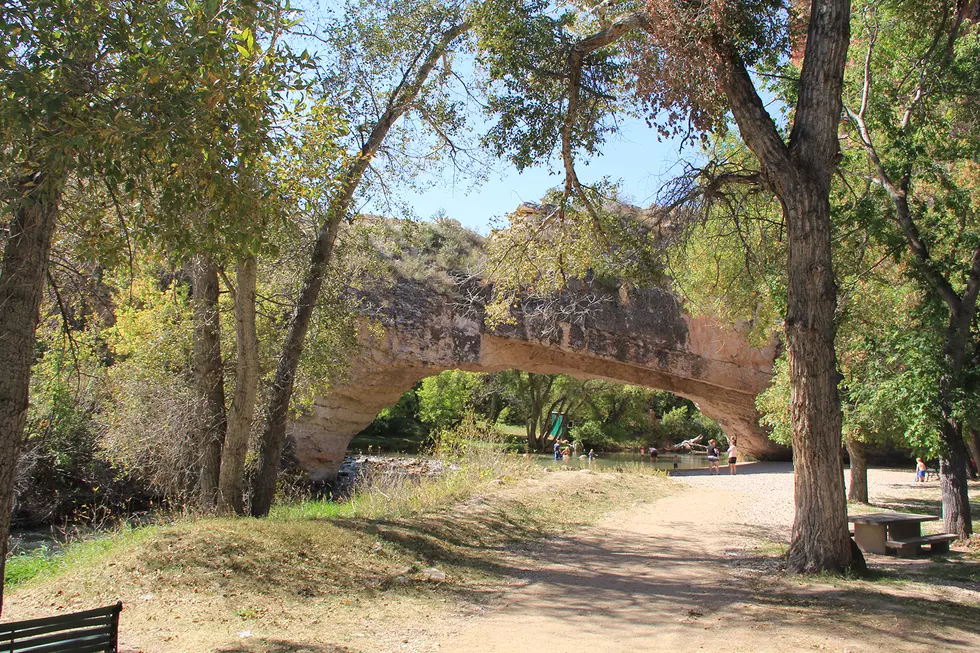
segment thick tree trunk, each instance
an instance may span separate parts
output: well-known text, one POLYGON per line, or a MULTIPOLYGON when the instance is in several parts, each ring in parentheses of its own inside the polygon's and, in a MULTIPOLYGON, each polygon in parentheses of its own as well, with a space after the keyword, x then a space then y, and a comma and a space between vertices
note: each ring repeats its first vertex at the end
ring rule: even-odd
POLYGON ((62 182, 38 175, 24 181, 19 188, 23 195, 10 203, 11 213, 8 236, 0 263, 0 615, 2 610, 4 568, 10 530, 16 468, 23 440, 29 401, 30 374, 35 352, 35 334, 38 322, 50 247, 57 221, 62 182))
POLYGON ((973 533, 971 509, 968 496, 968 478, 966 462, 967 453, 961 430, 955 423, 947 423, 942 435, 945 452, 940 456, 939 463, 940 481, 942 497, 944 528, 947 532, 956 533, 961 538, 968 538, 973 533))
POLYGON ((194 368, 198 397, 198 424, 200 449, 199 500, 204 510, 212 510, 216 506, 222 445, 225 437, 226 417, 220 335, 220 318, 218 306, 219 288, 217 267, 209 255, 198 255, 192 263, 192 281, 194 337, 194 368))
POLYGON ((868 503, 867 455, 865 443, 856 439, 848 438, 845 442, 850 461, 850 482, 848 492, 848 501, 868 503))
POLYGON ((952 298, 947 302, 950 312, 943 351, 946 368, 939 378, 940 394, 939 404, 944 418, 941 436, 941 448, 939 467, 945 531, 957 534, 961 538, 968 538, 972 533, 972 517, 968 494, 967 449, 963 437, 963 425, 955 410, 953 396, 970 391, 965 385, 964 368, 972 324, 976 313, 977 299, 977 282, 980 278, 980 249, 975 253, 973 270, 967 290, 958 302, 952 298))
POLYGON ((712 45, 718 57, 717 73, 744 141, 760 162, 764 179, 782 202, 788 237, 787 273, 788 289, 785 329, 789 356, 795 485, 796 516, 788 558, 788 569, 793 572, 846 571, 852 560, 847 525, 841 450, 841 415, 834 343, 835 330, 836 286, 831 264, 830 183, 839 152, 838 128, 842 109, 843 74, 849 45, 850 5, 849 0, 813 0, 799 85, 799 96, 787 145, 756 90, 751 77, 728 33, 715 34, 712 45))
POLYGON ((787 567, 798 574, 822 571, 844 572, 850 567, 851 558, 841 453, 841 408, 837 388, 839 376, 836 366, 835 331, 836 286, 831 264, 831 250, 829 189, 803 183, 792 203, 785 201, 788 243, 788 303, 785 324, 789 361, 795 473, 795 518, 787 567))
POLYGON ((235 389, 228 417, 228 422, 220 468, 218 511, 225 514, 244 514, 244 468, 250 433, 255 411, 259 375, 258 342, 256 328, 256 295, 257 273, 256 259, 252 257, 240 262, 237 267, 236 276, 237 287, 234 291, 235 332, 237 353, 235 389))
POLYGON ((340 224, 350 211, 350 207, 364 174, 393 126, 417 98, 432 71, 454 41, 470 29, 470 24, 464 22, 448 29, 434 42, 412 78, 405 78, 392 95, 358 155, 344 174, 338 189, 328 205, 324 220, 319 229, 308 269, 296 307, 293 312, 277 365, 266 410, 266 425, 262 435, 250 505, 251 515, 264 517, 272 507, 286 436, 286 427, 295 378, 309 325, 332 255, 340 224))

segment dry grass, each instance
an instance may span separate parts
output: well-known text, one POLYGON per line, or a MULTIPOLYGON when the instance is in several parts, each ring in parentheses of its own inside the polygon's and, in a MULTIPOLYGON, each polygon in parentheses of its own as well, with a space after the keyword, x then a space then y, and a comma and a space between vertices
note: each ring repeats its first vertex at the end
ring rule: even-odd
POLYGON ((3 614, 6 619, 19 619, 123 601, 122 638, 129 646, 152 651, 259 651, 342 650, 311 645, 322 640, 326 622, 334 634, 364 627, 365 621, 403 619, 443 604, 459 605, 495 588, 506 574, 503 559, 516 546, 589 523, 625 501, 664 493, 669 482, 656 475, 570 472, 546 473, 522 457, 502 455, 489 446, 456 457, 457 468, 444 476, 420 481, 374 478, 348 503, 309 502, 278 507, 268 519, 190 519, 106 538, 96 551, 44 570, 11 593, 3 614), (444 582, 428 582, 421 571, 433 566, 448 574, 444 582))

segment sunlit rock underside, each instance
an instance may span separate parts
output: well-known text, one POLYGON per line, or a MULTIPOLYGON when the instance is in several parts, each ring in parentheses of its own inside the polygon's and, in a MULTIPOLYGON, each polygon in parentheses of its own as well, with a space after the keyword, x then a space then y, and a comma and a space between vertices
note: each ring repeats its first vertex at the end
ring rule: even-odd
POLYGON ((769 383, 776 346, 752 347, 740 330, 708 318, 687 316, 674 296, 660 289, 617 291, 581 287, 577 292, 589 300, 582 301, 571 292, 563 299, 566 310, 552 311, 528 304, 513 311, 514 324, 487 326, 481 303, 461 299, 464 293, 402 278, 379 299, 372 300, 384 333, 365 328, 361 352, 352 365, 347 380, 316 401, 311 412, 290 425, 291 453, 316 482, 334 478, 351 439, 419 380, 451 368, 483 373, 514 369, 543 374, 565 374, 581 378, 596 378, 666 390, 693 400, 704 414, 718 422, 729 437, 736 437, 742 453, 762 459, 788 457, 788 451, 770 442, 759 424, 754 399, 769 383))

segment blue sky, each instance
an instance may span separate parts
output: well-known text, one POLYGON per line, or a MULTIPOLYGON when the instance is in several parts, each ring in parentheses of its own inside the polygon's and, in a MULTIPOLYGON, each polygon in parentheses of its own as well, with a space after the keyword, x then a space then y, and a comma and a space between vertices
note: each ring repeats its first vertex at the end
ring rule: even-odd
MULTIPOLYGON (((463 180, 457 183, 444 179, 421 191, 405 191, 400 198, 412 207, 415 214, 424 219, 431 217, 441 209, 467 227, 486 235, 494 218, 501 218, 525 201, 536 201, 550 188, 562 183, 563 175, 550 173, 546 165, 519 172, 506 162, 498 162, 496 171, 489 174, 489 180, 473 189, 469 180, 463 180)), ((694 158, 698 152, 690 145, 681 152, 679 140, 659 142, 655 131, 646 126, 642 120, 629 118, 622 120, 620 133, 612 136, 602 148, 602 154, 578 165, 578 175, 586 184, 605 176, 621 183, 622 192, 638 205, 649 205, 664 181, 680 172, 679 162, 684 158, 694 158)), ((557 163, 552 168, 559 171, 557 163)))

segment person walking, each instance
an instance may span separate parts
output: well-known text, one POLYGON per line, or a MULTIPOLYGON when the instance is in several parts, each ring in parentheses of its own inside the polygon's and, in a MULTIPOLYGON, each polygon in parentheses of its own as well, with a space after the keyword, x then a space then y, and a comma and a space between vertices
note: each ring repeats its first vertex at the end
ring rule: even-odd
POLYGON ((730 446, 727 452, 728 456, 728 460, 730 475, 736 475, 737 451, 736 442, 734 439, 730 441, 730 446))
POLYGON ((720 474, 719 459, 720 461, 720 449, 718 448, 716 440, 711 439, 707 448, 707 459, 709 463, 709 473, 720 474))

